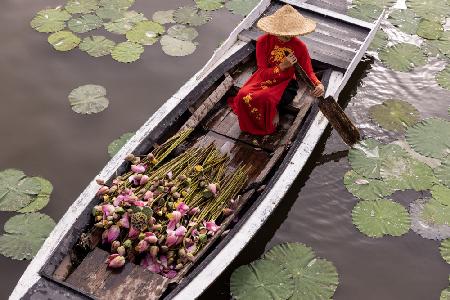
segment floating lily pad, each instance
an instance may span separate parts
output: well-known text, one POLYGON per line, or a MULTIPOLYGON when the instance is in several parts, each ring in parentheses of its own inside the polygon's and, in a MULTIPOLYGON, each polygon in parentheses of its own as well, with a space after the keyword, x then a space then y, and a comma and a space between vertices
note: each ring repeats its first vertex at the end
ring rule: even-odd
POLYGON ((122 148, 135 133, 129 132, 131 133, 126 133, 124 134, 119 138, 110 143, 108 147, 108 154, 112 157, 122 148))
POLYGON ((139 59, 144 50, 143 46, 137 43, 131 42, 127 41, 129 42, 124 42, 119 44, 112 50, 111 54, 113 59, 120 62, 125 63, 130 63, 135 61, 139 59))
POLYGON ((234 299, 273 299, 276 295, 276 299, 288 299, 293 295, 293 291, 295 287, 292 277, 288 270, 279 263, 269 260, 257 260, 248 265, 244 265, 235 270, 231 276, 230 283, 230 287, 231 293, 234 299))
POLYGON ((421 216, 424 221, 430 224, 437 225, 443 225, 450 226, 450 206, 445 205, 440 201, 436 199, 432 198, 427 202, 425 204, 421 216))
POLYGON ((186 26, 177 24, 169 28, 167 32, 168 34, 169 35, 177 39, 187 41, 191 41, 195 39, 198 35, 198 33, 196 29, 195 28, 187 27, 186 26))
POLYGON ((210 11, 219 9, 223 7, 224 5, 222 0, 195 0, 197 7, 203 10, 210 11))
POLYGON ((448 90, 450 90, 450 65, 447 65, 446 68, 439 72, 436 76, 436 80, 440 86, 448 90))
POLYGON ((431 19, 436 20, 440 20, 444 17, 450 15, 450 8, 448 5, 447 1, 437 0, 407 0, 406 3, 407 7, 413 10, 418 16, 431 20, 431 19))
POLYGON ((247 16, 256 6, 261 1, 257 0, 229 0, 231 1, 226 2, 226 8, 232 12, 234 14, 240 15, 243 16, 247 16))
POLYGON ((422 155, 439 159, 443 159, 450 154, 450 122, 437 118, 430 118, 422 121, 411 127, 407 130, 406 139, 407 141, 414 150, 422 155))
POLYGON ((264 259, 271 260, 282 264, 290 273, 293 277, 295 284, 294 293, 290 299, 331 299, 338 285, 338 274, 336 269, 332 263, 324 259, 317 259, 312 249, 301 243, 284 243, 274 247, 264 255, 264 259))
POLYGON ((98 0, 69 0, 66 5, 65 8, 69 13, 74 14, 85 14, 90 13, 94 11, 99 8, 98 0))
POLYGON ((363 200, 376 200, 392 194, 396 190, 385 182, 381 180, 376 179, 372 179, 364 177, 358 174, 355 171, 351 170, 345 174, 344 179, 344 184, 349 192, 351 193, 356 197, 363 200))
POLYGON ((445 288, 447 289, 442 290, 440 297, 440 299, 438 300, 450 300, 450 287, 445 288))
POLYGON ((383 10, 384 9, 379 6, 371 4, 365 4, 361 5, 357 5, 352 7, 348 10, 348 15, 368 22, 373 22, 379 18, 383 10))
POLYGON ((92 30, 102 27, 103 23, 102 19, 95 15, 89 14, 87 15, 83 15, 78 18, 74 18, 69 21, 68 24, 68 28, 72 31, 78 33, 85 33, 92 30))
POLYGON ((450 31, 444 31, 439 39, 435 40, 432 40, 428 41, 430 45, 438 49, 440 51, 439 52, 448 57, 450 57, 450 31))
POLYGON ((384 200, 368 201, 361 201, 355 206, 352 212, 353 222, 358 229, 367 236, 377 238, 381 237, 385 235, 400 236, 407 233, 410 228, 410 217, 406 209, 401 205, 392 201, 382 199, 384 200))
POLYGON ((89 84, 87 85, 81 86, 73 90, 69 95, 69 100, 73 110, 78 113, 83 114, 87 114, 98 113, 102 111, 108 107, 109 101, 106 97, 106 90, 104 87, 97 85, 89 84))
POLYGON ((392 25, 393 25, 403 32, 407 34, 413 35, 416 34, 420 19, 414 12, 414 11, 407 9, 403 9, 399 10, 395 10, 390 13, 388 19, 392 25))
POLYGON ((79 49, 86 52, 90 55, 94 57, 99 57, 107 55, 109 55, 114 47, 115 47, 115 42, 106 38, 103 36, 89 36, 91 37, 86 37, 81 43, 79 46, 79 49))
POLYGON ((425 65, 427 61, 426 57, 420 48, 414 45, 406 43, 401 43, 396 45, 386 48, 379 52, 379 56, 384 65, 395 71, 406 72, 410 71, 417 67, 425 65))
POLYGON ((100 6, 107 8, 110 8, 118 10, 126 10, 128 9, 134 4, 135 0, 100 0, 100 6))
POLYGON ((209 21, 210 21, 212 17, 210 13, 206 11, 198 9, 199 8, 188 6, 184 7, 182 7, 178 9, 174 12, 174 18, 177 23, 194 26, 199 26, 205 24, 209 21))
MULTIPOLYGON (((428 208, 427 214, 432 214, 426 219, 422 216, 426 205, 430 202, 430 199, 418 199, 410 204, 410 211, 412 223, 411 227, 413 231, 417 233, 423 237, 429 239, 440 240, 450 238, 450 226, 446 225, 440 225, 433 222, 433 212, 428 208)), ((443 206, 438 201, 434 200, 435 203, 431 206, 437 206, 439 210, 439 206, 443 206)))
POLYGON ((30 23, 32 28, 39 32, 46 33, 51 33, 59 31, 66 27, 65 21, 68 21, 72 16, 66 11, 59 8, 53 9, 47 9, 39 11, 30 23))
POLYGON ((387 100, 381 104, 372 106, 369 109, 369 114, 371 118, 375 121, 382 127, 387 130, 400 132, 404 132, 406 128, 418 122, 420 118, 420 114, 418 110, 412 105, 406 101, 396 100, 387 100))
POLYGON ((165 28, 161 24, 151 21, 141 21, 134 26, 131 30, 126 33, 126 36, 129 41, 137 43, 144 45, 152 45, 158 40, 160 35, 165 32, 165 28))
POLYGON ((97 16, 104 20, 113 21, 117 19, 123 18, 124 16, 125 11, 121 9, 111 8, 104 7, 100 7, 100 8, 95 11, 97 12, 95 12, 97 16))
POLYGON ((422 162, 420 162, 411 158, 399 157, 391 156, 393 157, 388 157, 383 161, 380 169, 380 173, 386 183, 391 187, 397 190, 408 190, 412 189, 418 191, 422 191, 430 189, 435 184, 437 180, 433 173, 433 171, 429 166, 422 162))
POLYGON ((26 177, 22 171, 12 169, 8 169, 0 172, 0 211, 16 211, 26 206, 32 202, 41 190, 41 186, 40 181, 33 177, 32 178, 26 177))
POLYGON ((369 48, 369 50, 373 51, 377 51, 381 49, 386 47, 388 44, 388 37, 386 33, 381 29, 379 29, 376 34, 369 48))
POLYGON ((426 19, 422 19, 419 23, 417 30, 417 35, 418 35, 423 38, 430 40, 434 40, 439 39, 442 35, 444 30, 440 22, 436 21, 431 21, 426 19))
POLYGON ((148 20, 147 19, 142 13, 139 13, 135 11, 126 11, 128 12, 124 12, 124 14, 122 18, 116 19, 111 22, 107 23, 104 24, 105 29, 110 32, 112 33, 121 34, 125 34, 130 30, 138 23, 144 21, 148 20))
POLYGON ((78 45, 81 41, 80 38, 75 35, 71 32, 67 31, 60 31, 50 35, 48 38, 48 42, 52 45, 55 50, 62 51, 69 51, 73 49, 78 46, 78 45))
POLYGON ((447 187, 442 185, 434 185, 431 190, 433 198, 445 205, 450 206, 450 188, 447 187))
POLYGON ((444 160, 438 168, 434 169, 434 173, 440 183, 450 188, 450 156, 444 160))
POLYGON ((29 213, 36 212, 44 208, 48 203, 50 199, 51 194, 53 190, 53 186, 50 181, 40 177, 36 177, 34 178, 40 182, 40 184, 41 188, 38 195, 37 196, 32 202, 25 207, 19 210, 18 211, 18 212, 23 213, 29 213))
POLYGON ((382 8, 391 6, 392 5, 397 2, 395 1, 397 0, 353 0, 352 3, 354 5, 365 5, 370 4, 375 5, 382 8))
POLYGON ((49 216, 39 213, 18 215, 11 218, 4 225, 5 234, 0 237, 0 254, 18 260, 31 260, 36 254, 56 224, 49 216))
POLYGON ((446 262, 450 264, 450 239, 447 239, 443 241, 442 242, 439 249, 442 257, 446 262))
POLYGON ((166 35, 161 38, 160 42, 162 46, 162 50, 168 55, 173 56, 184 56, 192 54, 196 49, 196 45, 193 42, 189 41, 180 40, 168 35, 166 35))
POLYGON ((152 18, 154 22, 161 23, 159 24, 164 24, 175 23, 174 16, 174 11, 176 10, 169 10, 165 11, 157 11, 154 13, 152 18))

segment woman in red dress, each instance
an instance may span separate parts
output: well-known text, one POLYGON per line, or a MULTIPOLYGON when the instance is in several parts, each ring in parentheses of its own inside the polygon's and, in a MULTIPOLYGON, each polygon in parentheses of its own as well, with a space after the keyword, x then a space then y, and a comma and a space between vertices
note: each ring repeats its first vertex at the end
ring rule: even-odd
POLYGON ((315 85, 312 95, 316 97, 324 96, 324 88, 322 84, 317 78, 313 70, 310 57, 306 45, 297 36, 306 34, 315 30, 315 22, 304 17, 289 5, 285 5, 273 15, 262 18, 257 24, 259 28, 268 33, 258 38, 256 48, 257 70, 240 90, 238 94, 228 102, 238 118, 241 130, 254 135, 266 135, 271 134, 276 130, 278 115, 277 109, 282 98, 294 81, 295 75, 294 64, 298 62, 315 85))

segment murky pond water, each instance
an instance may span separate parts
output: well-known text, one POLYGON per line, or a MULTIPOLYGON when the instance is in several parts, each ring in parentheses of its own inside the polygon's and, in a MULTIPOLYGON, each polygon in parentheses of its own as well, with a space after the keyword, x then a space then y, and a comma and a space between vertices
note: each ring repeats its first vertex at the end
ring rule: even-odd
MULTIPOLYGON (((35 13, 46 6, 57 6, 61 1, 39 0, 3 0, 0 6, 0 35, 2 42, 0 49, 0 136, 1 140, 0 169, 17 168, 30 175, 40 175, 50 180, 55 187, 50 204, 43 210, 57 221, 88 183, 108 161, 107 144, 124 133, 135 130, 207 61, 218 44, 227 37, 241 18, 223 11, 214 13, 214 21, 199 28, 198 49, 192 56, 175 58, 164 55, 159 46, 147 47, 139 62, 128 65, 117 63, 109 57, 94 59, 77 50, 67 53, 54 52, 46 41, 47 35, 36 33, 27 25, 35 13), (66 95, 74 88, 87 83, 101 84, 107 88, 111 106, 102 113, 92 116, 79 115, 71 112, 66 95)), ((321 256, 333 262, 339 271, 340 284, 335 295, 336 300, 367 299, 421 299, 438 299, 441 290, 448 285, 449 266, 440 259, 437 242, 424 239, 411 231, 407 235, 397 238, 370 239, 358 232, 352 224, 351 211, 357 201, 343 186, 342 177, 349 168, 345 154, 347 149, 334 132, 329 131, 316 150, 306 169, 299 177, 279 208, 233 264, 202 298, 229 299, 228 283, 231 272, 236 267, 256 259, 267 249, 281 242, 296 241, 308 244, 321 256)), ((379 129, 367 118, 367 107, 389 98, 399 98, 409 101, 421 111, 423 117, 434 116, 447 117, 446 110, 450 102, 450 93, 439 88, 434 81, 434 73, 443 68, 442 62, 433 59, 427 66, 407 74, 400 74, 388 70, 378 63, 362 71, 351 84, 358 91, 347 109, 364 129, 365 134, 389 141, 394 137, 379 129)), ((0 299, 6 299, 28 262, 13 261, 0 256, 1 281, 0 299)), ((137 1, 135 8, 150 16, 154 11, 192 4, 191 0, 137 1)), ((416 199, 417 195, 401 195, 404 204, 416 199)), ((14 214, 0 213, 1 225, 14 214)))

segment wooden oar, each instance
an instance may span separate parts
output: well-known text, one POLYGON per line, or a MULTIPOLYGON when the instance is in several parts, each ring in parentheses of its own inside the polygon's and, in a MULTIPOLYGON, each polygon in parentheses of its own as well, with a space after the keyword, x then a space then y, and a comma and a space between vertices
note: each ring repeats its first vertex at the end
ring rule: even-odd
MULTIPOLYGON (((330 96, 326 98, 322 97, 318 98, 319 102, 318 104, 321 111, 329 121, 335 130, 336 130, 347 145, 351 146, 361 140, 361 136, 359 130, 353 123, 336 101, 330 96)), ((313 83, 301 66, 297 62, 295 65, 296 72, 303 80, 309 87, 310 89, 314 90, 315 87, 313 83)))

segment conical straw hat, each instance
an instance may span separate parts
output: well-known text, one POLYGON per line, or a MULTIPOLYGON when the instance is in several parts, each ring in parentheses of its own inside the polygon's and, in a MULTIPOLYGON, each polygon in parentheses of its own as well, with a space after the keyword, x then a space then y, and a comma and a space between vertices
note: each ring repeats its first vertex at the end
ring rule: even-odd
POLYGON ((296 36, 305 35, 314 31, 316 27, 316 22, 303 16, 295 9, 290 5, 284 5, 283 7, 277 10, 274 14, 260 19, 257 24, 258 28, 267 33, 277 36, 282 36, 291 37, 296 36))

